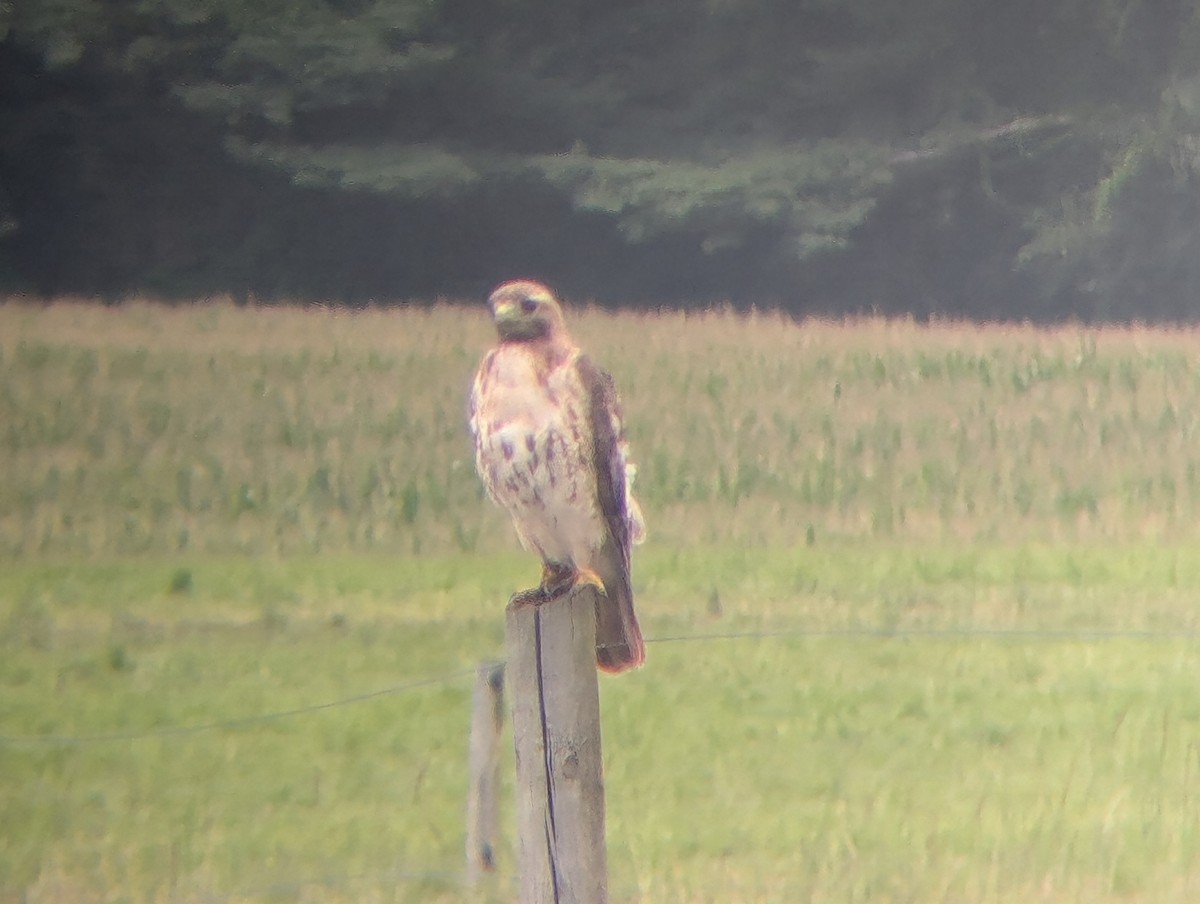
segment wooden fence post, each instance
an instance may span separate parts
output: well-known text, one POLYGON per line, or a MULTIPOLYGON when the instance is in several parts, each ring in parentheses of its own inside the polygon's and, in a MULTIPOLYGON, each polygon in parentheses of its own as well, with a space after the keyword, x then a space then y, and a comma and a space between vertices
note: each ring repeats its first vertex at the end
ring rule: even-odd
POLYGON ((519 883, 521 904, 604 904, 607 899, 607 864, 601 740, 595 644, 596 588, 584 585, 545 605, 509 605, 506 615, 508 664, 507 673, 512 705, 517 777, 516 791, 519 840, 519 883))
POLYGON ((469 771, 470 779, 467 808, 466 856, 467 860, 466 879, 469 886, 476 886, 486 874, 494 871, 499 822, 500 737, 504 718, 503 697, 504 667, 502 663, 486 663, 479 666, 473 691, 469 751, 469 771))

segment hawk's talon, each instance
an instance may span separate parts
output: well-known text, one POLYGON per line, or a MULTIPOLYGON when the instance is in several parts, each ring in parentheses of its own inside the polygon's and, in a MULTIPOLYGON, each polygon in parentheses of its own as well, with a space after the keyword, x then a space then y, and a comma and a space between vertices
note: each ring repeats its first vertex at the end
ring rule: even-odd
POLYGON ((515 593, 510 599, 508 606, 508 610, 514 610, 529 606, 540 606, 551 601, 544 588, 540 587, 533 588, 515 593))
POLYGON ((530 606, 541 606, 566 596, 577 588, 590 585, 602 594, 608 595, 602 580, 596 572, 591 569, 576 570, 573 566, 547 562, 543 566, 542 583, 537 587, 516 593, 510 598, 509 609, 515 609, 530 606))
POLYGON ((547 562, 543 564, 541 587, 541 591, 545 596, 547 601, 553 600, 568 593, 576 582, 577 573, 572 565, 547 562))
POLYGON ((590 569, 584 569, 576 572, 572 585, 572 589, 579 587, 590 585, 603 595, 607 596, 607 590, 602 580, 596 572, 590 569))

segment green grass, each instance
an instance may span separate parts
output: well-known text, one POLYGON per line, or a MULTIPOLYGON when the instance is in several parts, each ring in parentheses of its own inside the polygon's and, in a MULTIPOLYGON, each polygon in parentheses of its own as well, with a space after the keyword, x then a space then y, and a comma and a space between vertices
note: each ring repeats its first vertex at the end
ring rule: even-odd
MULTIPOLYGON (((614 900, 846 900, 851 901, 1188 900, 1200 847, 1195 739, 1200 719, 1192 681, 1200 659, 1194 639, 1086 633, 1190 629, 1200 577, 1185 548, 1116 550, 1090 557, 1043 548, 967 552, 883 550, 873 559, 848 546, 821 554, 646 554, 646 628, 652 641, 646 670, 602 683, 611 872, 614 900), (655 592, 669 574, 681 575, 673 592, 655 592), (708 610, 714 587, 723 603, 719 618, 708 610), (1009 630, 1084 631, 1039 637, 1009 630), (1019 573, 1023 601, 1006 597, 1019 573)), ((5 894, 49 900, 254 900, 454 899, 461 854, 470 669, 503 653, 499 607, 528 564, 511 556, 488 561, 470 578, 457 557, 398 567, 382 556, 258 563, 242 559, 189 561, 190 590, 172 591, 173 567, 141 564, 13 565, 3 577, 2 723, 6 734, 83 741, 0 745, 5 894), (316 885, 268 895, 262 890, 310 882, 316 885)), ((515 840, 507 824, 499 883, 511 883, 515 840)), ((506 812, 511 813, 511 763, 504 769, 506 812)))
MULTIPOLYGON (((1191 463, 1200 388, 1192 332, 993 328, 880 322, 792 324, 773 317, 612 315, 584 310, 571 322, 622 387, 651 537, 634 564, 650 659, 641 672, 601 682, 612 901, 1061 902, 1192 902, 1200 889, 1200 704, 1195 696, 1200 560, 1195 554, 1199 477, 1191 463)), ((238 310, 226 305, 104 308, 84 303, 0 310, 0 836, 0 902, 460 901, 471 670, 503 655, 503 601, 538 573, 477 485, 462 423, 465 386, 489 335, 480 310, 443 306, 424 311, 238 310)), ((505 744, 504 836, 492 899, 512 900, 514 854, 511 750, 505 744)))

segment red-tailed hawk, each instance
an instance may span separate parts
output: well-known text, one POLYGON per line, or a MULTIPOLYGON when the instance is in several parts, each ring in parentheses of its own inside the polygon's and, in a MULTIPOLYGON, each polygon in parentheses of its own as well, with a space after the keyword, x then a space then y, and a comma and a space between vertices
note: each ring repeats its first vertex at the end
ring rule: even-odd
POLYGON ((543 568, 540 588, 517 597, 516 604, 549 602, 583 581, 604 590, 597 606, 597 663, 605 672, 620 672, 644 663, 645 647, 634 610, 630 576, 630 547, 644 538, 643 516, 629 489, 635 472, 629 460, 613 379, 581 352, 567 333, 560 304, 548 287, 532 281, 511 281, 499 286, 487 299, 500 341, 482 360, 471 392, 470 427, 475 441, 477 469, 491 497, 510 513, 523 547, 542 556, 543 568))

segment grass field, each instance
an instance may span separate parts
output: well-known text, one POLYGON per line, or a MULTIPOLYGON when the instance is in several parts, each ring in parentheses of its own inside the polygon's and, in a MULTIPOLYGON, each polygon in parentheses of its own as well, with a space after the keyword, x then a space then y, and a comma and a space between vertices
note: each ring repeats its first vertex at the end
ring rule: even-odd
MULTIPOLYGON (((795 323, 770 315, 581 312, 571 318, 576 334, 620 384, 651 536, 634 561, 641 614, 651 645, 644 670, 602 683, 611 899, 632 902, 1192 902, 1200 891, 1200 555, 1200 474, 1196 462, 1200 332, 911 324, 884 320, 795 323)), ((503 601, 538 573, 477 485, 463 421, 465 387, 490 334, 482 306, 360 311, 134 303, 114 309, 86 303, 0 304, 0 855, 0 902, 454 901, 472 897, 460 887, 471 671, 503 653, 503 601)), ((513 897, 512 799, 509 820, 491 900, 513 897)))

